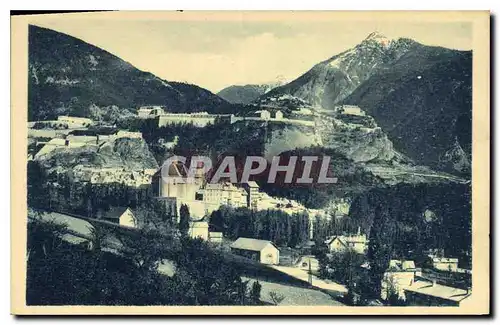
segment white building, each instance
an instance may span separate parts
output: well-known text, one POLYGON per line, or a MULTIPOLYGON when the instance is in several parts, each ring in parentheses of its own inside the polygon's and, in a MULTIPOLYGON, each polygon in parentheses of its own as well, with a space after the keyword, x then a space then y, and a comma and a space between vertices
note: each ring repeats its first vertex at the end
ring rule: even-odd
POLYGON ((275 115, 275 119, 278 120, 284 119, 283 118, 283 114, 282 112, 278 110, 279 111, 276 111, 275 115))
POLYGON ((110 210, 106 211, 103 217, 104 220, 112 222, 121 225, 119 226, 124 226, 133 228, 137 228, 138 224, 137 219, 131 209, 127 207, 112 207, 110 210))
POLYGON ((433 282, 427 281, 419 281, 415 281, 409 286, 405 288, 405 297, 408 305, 419 306, 463 306, 470 301, 471 291, 447 286, 439 284, 434 281, 433 282))
POLYGON ((137 113, 138 113, 138 117, 144 119, 155 118, 161 115, 165 114, 163 107, 159 106, 142 106, 144 107, 140 107, 137 113))
POLYGON ((344 252, 350 249, 360 254, 364 254, 368 247, 368 240, 365 234, 358 234, 356 235, 347 235, 333 236, 325 241, 328 247, 330 252, 344 252))
POLYGON ((233 254, 239 255, 259 262, 265 264, 270 264, 275 265, 279 264, 279 249, 271 242, 266 240, 262 240, 250 238, 246 238, 240 237, 236 241, 232 243, 230 247, 233 254))
POLYGON ((210 231, 209 234, 209 241, 217 244, 222 243, 223 239, 223 233, 221 232, 214 232, 210 231))
POLYGON ((458 258, 435 257, 432 257, 432 265, 435 269, 443 271, 456 272, 458 271, 458 262, 459 262, 458 258))
POLYGON ((236 186, 229 182, 211 184, 213 183, 207 183, 200 192, 203 196, 203 201, 220 205, 227 205, 235 207, 247 207, 247 192, 242 188, 236 186))
POLYGON ((405 300, 405 289, 413 284, 416 276, 422 276, 421 269, 415 267, 414 261, 404 260, 390 260, 388 268, 384 274, 381 284, 381 299, 388 299, 390 293, 392 292, 398 295, 399 298, 405 300))
POLYGON ((93 120, 88 118, 79 117, 67 116, 58 116, 58 117, 57 121, 69 124, 69 125, 78 126, 88 126, 93 124, 93 120))
POLYGON ((360 107, 352 105, 343 105, 339 107, 339 110, 342 114, 347 115, 365 116, 365 113, 360 107))
POLYGON ((194 113, 165 113, 158 116, 158 127, 161 127, 173 124, 192 124, 197 127, 204 127, 210 124, 214 124, 217 122, 224 122, 230 124, 236 120, 233 114, 210 114, 206 112, 198 112, 194 113))
POLYGON ((245 184, 238 186, 229 182, 213 183, 206 182, 203 174, 195 172, 195 176, 194 180, 189 180, 187 176, 188 172, 186 166, 181 162, 171 164, 166 172, 166 175, 162 175, 161 168, 153 177, 153 186, 157 197, 162 199, 168 206, 169 211, 179 213, 181 204, 184 204, 188 206, 191 218, 199 219, 207 215, 225 205, 233 207, 251 207, 259 199, 257 183, 251 181, 245 184), (168 176, 168 180, 164 180, 165 176, 168 176))
POLYGON ((271 115, 269 111, 265 110, 259 110, 255 112, 259 118, 265 120, 269 120, 271 117, 271 115))
POLYGON ((189 227, 188 234, 192 239, 199 238, 206 241, 210 240, 209 239, 209 226, 208 222, 200 220, 198 221, 192 221, 189 223, 189 227))

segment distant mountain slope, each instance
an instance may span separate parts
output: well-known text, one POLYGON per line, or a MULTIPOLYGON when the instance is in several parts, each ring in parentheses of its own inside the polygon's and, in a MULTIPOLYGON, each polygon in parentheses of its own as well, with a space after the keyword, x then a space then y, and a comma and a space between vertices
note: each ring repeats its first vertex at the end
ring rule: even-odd
POLYGON ((377 123, 387 133, 395 148, 418 163, 447 171, 466 175, 470 174, 472 97, 472 53, 438 47, 426 46, 409 39, 389 39, 377 33, 372 33, 358 45, 350 49, 316 65, 300 77, 285 85, 276 88, 259 98, 257 102, 263 105, 280 106, 288 109, 297 110, 303 107, 329 110, 340 104, 350 104, 359 106, 375 119, 377 123), (290 100, 299 105, 289 105, 290 100))
POLYGON ((380 68, 397 60, 405 53, 411 50, 417 43, 408 39, 391 40, 378 33, 374 32, 359 44, 353 48, 336 55, 329 59, 319 63, 300 77, 287 84, 272 90, 263 96, 259 101, 266 102, 273 98, 279 98, 285 95, 289 95, 300 98, 312 105, 330 109, 337 103, 347 97, 355 89, 372 75, 380 68))
POLYGON ((471 141, 472 131, 472 52, 462 52, 436 47, 418 46, 391 66, 381 70, 361 85, 346 99, 345 103, 359 105, 371 115, 388 135, 397 149, 421 163, 432 167, 466 173, 470 172, 471 141))
POLYGON ((198 86, 163 80, 150 73, 141 71, 123 60, 99 48, 71 36, 48 29, 30 25, 29 30, 29 95, 28 120, 50 119, 61 114, 71 114, 81 116, 89 116, 89 106, 93 104, 99 107, 114 105, 134 112, 140 105, 166 105, 170 111, 181 112, 204 111, 215 112, 232 110, 231 105, 209 91, 198 86))
POLYGON ((283 84, 283 82, 274 82, 276 83, 262 84, 234 85, 224 88, 216 94, 230 103, 241 104, 249 104, 254 101, 261 96, 275 88, 283 84))

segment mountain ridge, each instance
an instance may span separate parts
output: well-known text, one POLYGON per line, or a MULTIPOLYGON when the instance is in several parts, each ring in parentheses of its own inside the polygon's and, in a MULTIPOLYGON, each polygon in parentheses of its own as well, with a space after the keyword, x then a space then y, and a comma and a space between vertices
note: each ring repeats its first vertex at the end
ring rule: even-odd
POLYGON ((319 111, 334 110, 337 106, 346 104, 359 106, 374 119, 389 136, 398 151, 402 152, 417 163, 464 176, 470 176, 472 93, 471 79, 472 71, 472 52, 449 49, 442 47, 424 45, 408 38, 390 39, 378 33, 372 33, 359 44, 315 65, 295 80, 274 89, 257 99, 255 103, 283 108, 287 111, 298 111, 302 108, 319 111), (452 131, 445 131, 451 127, 452 131))
POLYGON ((217 91, 217 95, 231 103, 238 104, 249 104, 251 103, 261 96, 267 93, 273 89, 282 85, 286 83, 285 81, 279 80, 278 81, 260 84, 251 84, 237 85, 237 84, 226 87, 218 92, 217 91))
POLYGON ((46 28, 30 25, 29 32, 28 120, 50 119, 63 114, 70 114, 78 116, 89 116, 89 106, 105 107, 113 105, 133 112, 141 105, 163 105, 173 112, 192 112, 208 110, 215 112, 233 110, 232 105, 209 91, 198 86, 164 80, 149 72, 142 71, 109 52, 75 37, 46 28))

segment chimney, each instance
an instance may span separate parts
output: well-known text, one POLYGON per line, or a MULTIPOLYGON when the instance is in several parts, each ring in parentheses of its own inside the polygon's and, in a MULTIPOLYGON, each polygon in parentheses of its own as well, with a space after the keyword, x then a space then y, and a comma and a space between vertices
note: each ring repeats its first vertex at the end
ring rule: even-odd
POLYGON ((432 287, 435 287, 436 285, 436 280, 433 279, 432 282, 432 287))
POLYGON ((361 235, 360 225, 359 227, 358 225, 358 229, 357 234, 360 235, 361 235))

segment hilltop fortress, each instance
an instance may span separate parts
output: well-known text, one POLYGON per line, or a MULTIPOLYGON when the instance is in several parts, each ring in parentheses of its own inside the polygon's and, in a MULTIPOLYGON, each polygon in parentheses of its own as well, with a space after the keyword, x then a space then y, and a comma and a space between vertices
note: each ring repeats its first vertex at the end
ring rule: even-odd
POLYGON ((145 106, 138 109, 138 117, 142 119, 156 119, 158 123, 157 126, 162 127, 167 125, 183 123, 191 123, 195 126, 200 127, 204 127, 210 124, 223 123, 232 124, 239 121, 259 121, 280 122, 305 125, 314 126, 314 121, 295 120, 285 118, 282 112, 278 110, 273 114, 266 110, 258 110, 246 116, 243 117, 232 114, 211 114, 207 112, 181 113, 173 113, 167 112, 165 107, 159 106, 145 106))

